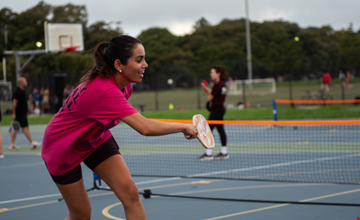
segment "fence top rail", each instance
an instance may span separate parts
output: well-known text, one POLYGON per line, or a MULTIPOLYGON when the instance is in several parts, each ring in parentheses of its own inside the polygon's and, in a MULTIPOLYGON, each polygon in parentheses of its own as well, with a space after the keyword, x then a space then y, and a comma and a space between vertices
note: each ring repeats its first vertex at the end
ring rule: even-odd
POLYGON ((347 104, 360 103, 360 99, 341 100, 290 100, 277 99, 273 100, 277 103, 288 104, 347 104))
POLYGON ((265 78, 263 79, 255 79, 239 80, 235 80, 232 82, 237 83, 242 83, 244 82, 246 84, 258 83, 267 82, 276 82, 274 78, 265 78))
MULTIPOLYGON (((208 120, 209 125, 210 124, 231 124, 236 125, 234 124, 241 125, 336 125, 360 125, 360 120, 325 120, 313 121, 309 120, 303 121, 249 121, 243 120, 245 121, 239 120, 208 120)), ((165 122, 182 123, 186 123, 191 124, 192 120, 167 119, 159 119, 151 118, 151 120, 153 120, 165 122)))

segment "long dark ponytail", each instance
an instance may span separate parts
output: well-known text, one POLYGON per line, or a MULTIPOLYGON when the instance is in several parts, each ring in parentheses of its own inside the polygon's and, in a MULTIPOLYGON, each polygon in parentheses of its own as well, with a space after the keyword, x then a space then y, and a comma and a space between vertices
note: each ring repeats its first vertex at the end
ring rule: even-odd
POLYGON ((85 83, 94 79, 97 75, 104 77, 109 76, 113 76, 117 71, 114 66, 114 60, 119 59, 122 64, 126 65, 129 58, 133 55, 133 51, 136 45, 142 43, 139 39, 126 35, 119 35, 121 36, 116 36, 111 39, 109 43, 105 42, 102 42, 97 45, 94 50, 94 66, 87 72, 83 76, 80 80, 81 83, 85 83))

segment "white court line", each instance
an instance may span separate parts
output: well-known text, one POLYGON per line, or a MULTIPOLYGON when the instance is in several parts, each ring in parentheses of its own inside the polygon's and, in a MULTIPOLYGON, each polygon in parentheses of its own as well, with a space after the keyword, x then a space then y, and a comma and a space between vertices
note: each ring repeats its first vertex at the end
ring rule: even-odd
POLYGON ((220 171, 205 173, 190 175, 186 176, 189 177, 197 177, 214 175, 227 173, 238 172, 248 171, 255 170, 272 168, 276 167, 287 166, 298 164, 311 163, 323 161, 332 160, 342 159, 352 157, 359 157, 360 155, 360 154, 351 154, 349 155, 339 156, 333 157, 329 157, 319 158, 308 160, 295 161, 291 162, 282 163, 272 164, 260 166, 244 168, 221 171, 220 171))
MULTIPOLYGON (((52 197, 57 197, 62 196, 59 192, 58 194, 54 194, 39 196, 25 198, 10 200, 4 201, 0 201, 0 205, 3 204, 13 203, 16 202, 20 202, 32 200, 47 198, 52 197)), ((180 177, 176 177, 174 178, 170 178, 154 180, 146 181, 135 183, 136 185, 140 185, 145 184, 158 182, 169 181, 181 179, 180 177)))

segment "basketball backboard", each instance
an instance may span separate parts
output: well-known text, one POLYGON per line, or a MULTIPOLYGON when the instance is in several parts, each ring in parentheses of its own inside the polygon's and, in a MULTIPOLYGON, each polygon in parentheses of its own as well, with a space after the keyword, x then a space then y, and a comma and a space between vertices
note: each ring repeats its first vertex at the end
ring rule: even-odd
POLYGON ((70 47, 76 47, 75 51, 84 51, 84 45, 82 23, 54 23, 44 22, 45 36, 45 43, 47 52, 62 52, 67 51, 66 49, 70 47))

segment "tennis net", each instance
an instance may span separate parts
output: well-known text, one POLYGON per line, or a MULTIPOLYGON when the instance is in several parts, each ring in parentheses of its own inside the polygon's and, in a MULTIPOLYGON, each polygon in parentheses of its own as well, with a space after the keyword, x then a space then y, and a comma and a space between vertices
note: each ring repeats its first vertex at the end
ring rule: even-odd
MULTIPOLYGON (((227 137, 228 151, 230 158, 226 160, 199 161, 196 159, 206 151, 197 140, 186 140, 181 133, 154 137, 146 137, 141 135, 127 125, 123 123, 110 130, 120 146, 120 150, 133 176, 190 177, 234 179, 299 182, 320 183, 335 183, 360 184, 360 120, 348 120, 344 121, 207 121, 216 124, 224 124, 227 137)), ((220 138, 215 128, 213 132, 216 144, 212 154, 217 154, 220 150, 220 138)), ((171 122, 191 123, 191 120, 161 120, 171 122)))

